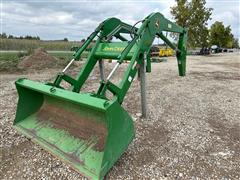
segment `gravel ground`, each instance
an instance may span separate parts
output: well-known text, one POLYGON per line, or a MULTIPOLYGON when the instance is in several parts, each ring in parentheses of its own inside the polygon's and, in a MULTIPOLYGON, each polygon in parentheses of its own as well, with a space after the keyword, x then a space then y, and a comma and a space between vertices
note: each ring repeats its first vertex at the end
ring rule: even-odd
MULTIPOLYGON (((140 107, 139 82, 135 79, 133 84, 126 97, 123 105, 133 117, 136 129, 136 137, 129 147, 107 175, 105 179, 228 179, 240 179, 240 56, 236 53, 220 54, 204 57, 194 56, 188 56, 187 77, 178 77, 175 58, 168 58, 167 62, 152 64, 152 73, 147 74, 147 91, 148 119, 141 119, 140 107)), ((21 76, 40 81, 45 81, 53 78, 56 69, 22 74, 0 74, 0 110, 1 166, 0 177, 7 180, 12 179, 84 179, 79 174, 15 131, 12 126, 16 109, 17 95, 14 85, 14 81, 21 76)), ((96 86, 98 81, 96 77, 97 72, 92 74, 84 90, 90 90, 96 86)), ((113 64, 105 63, 108 70, 113 64)), ((76 73, 76 69, 72 73, 76 73)))

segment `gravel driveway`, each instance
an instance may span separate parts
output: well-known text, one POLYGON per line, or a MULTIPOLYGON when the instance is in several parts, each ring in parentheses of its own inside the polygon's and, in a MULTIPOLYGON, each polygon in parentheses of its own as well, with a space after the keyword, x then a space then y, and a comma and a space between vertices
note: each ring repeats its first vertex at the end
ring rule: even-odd
MULTIPOLYGON (((134 119, 136 130, 136 137, 127 150, 107 175, 106 179, 116 180, 117 179, 150 179, 240 179, 240 56, 236 53, 229 53, 227 54, 219 54, 205 57, 201 56, 188 56, 187 73, 187 77, 179 77, 177 73, 177 66, 175 58, 168 58, 168 62, 156 63, 152 63, 152 73, 147 74, 147 93, 148 115, 148 119, 141 119, 139 87, 139 83, 136 78, 126 97, 123 105, 128 111, 134 119)), ((0 177, 7 180, 12 179, 85 179, 72 169, 49 154, 23 136, 19 135, 12 127, 16 109, 17 97, 17 93, 15 89, 14 82, 18 77, 27 77, 34 80, 43 81, 51 79, 57 70, 46 70, 46 71, 26 73, 27 74, 0 74, 0 110, 1 166, 0 177)), ((88 83, 95 87, 97 81, 93 73, 90 80, 95 83, 88 83)), ((106 63, 107 68, 113 67, 112 64, 106 63)), ((92 88, 87 86, 85 89, 92 88)))

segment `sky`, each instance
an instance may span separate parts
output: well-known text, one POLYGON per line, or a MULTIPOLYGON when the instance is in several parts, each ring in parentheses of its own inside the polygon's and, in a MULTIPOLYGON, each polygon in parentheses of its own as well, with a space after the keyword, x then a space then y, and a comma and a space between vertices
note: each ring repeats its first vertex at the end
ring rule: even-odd
MULTIPOLYGON (((175 4, 175 0, 115 0, 111 1, 101 0, 90 1, 84 0, 16 0, 1 0, 0 3, 1 29, 1 33, 3 32, 17 36, 26 36, 24 35, 40 36, 41 39, 48 40, 62 39, 66 37, 70 40, 80 40, 87 37, 98 25, 103 20, 110 17, 116 17, 127 23, 132 24, 142 19, 152 12, 160 12, 167 18, 172 19, 170 12, 170 8, 175 4)), ((240 0, 207 0, 207 7, 212 7, 213 9, 212 20, 209 21, 209 26, 216 21, 222 21, 225 26, 231 25, 233 35, 240 39, 240 0)))

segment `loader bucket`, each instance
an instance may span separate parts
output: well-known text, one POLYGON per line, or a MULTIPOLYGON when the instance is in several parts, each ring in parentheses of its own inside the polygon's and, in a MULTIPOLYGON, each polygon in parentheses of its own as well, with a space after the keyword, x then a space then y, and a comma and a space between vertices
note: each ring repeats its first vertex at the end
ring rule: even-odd
POLYGON ((52 89, 52 86, 24 79, 20 79, 16 82, 16 86, 19 96, 16 117, 14 121, 14 127, 20 132, 38 144, 53 155, 68 163, 72 167, 83 175, 91 179, 103 179, 104 176, 122 154, 132 140, 134 135, 134 131, 132 118, 128 114, 115 99, 111 101, 94 97, 90 94, 77 93, 59 88, 52 89))

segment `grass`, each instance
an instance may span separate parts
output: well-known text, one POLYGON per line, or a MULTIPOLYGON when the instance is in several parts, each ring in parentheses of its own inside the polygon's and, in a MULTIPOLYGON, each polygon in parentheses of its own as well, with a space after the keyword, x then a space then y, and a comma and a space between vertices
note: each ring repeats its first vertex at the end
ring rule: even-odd
MULTIPOLYGON (((66 61, 70 61, 73 57, 74 52, 70 51, 49 51, 48 53, 53 56, 59 59, 60 60, 66 61)), ((84 58, 86 58, 88 54, 88 52, 83 52, 81 57, 84 58)))
POLYGON ((41 47, 45 49, 46 50, 53 50, 64 51, 68 51, 74 46, 80 46, 81 43, 77 41, 50 41, 36 40, 18 39, 1 39, 0 48, 2 50, 16 50, 21 51, 25 50, 26 51, 30 49, 35 49, 41 47))
POLYGON ((19 58, 18 53, 14 53, 10 52, 11 53, 5 52, 7 53, 1 53, 0 56, 0 71, 13 71, 17 70, 17 66, 20 60, 20 56, 19 58))
POLYGON ((61 64, 65 64, 72 59, 73 55, 73 52, 69 51, 65 51, 67 52, 49 52, 49 54, 59 59, 60 62, 61 60, 61 64))

